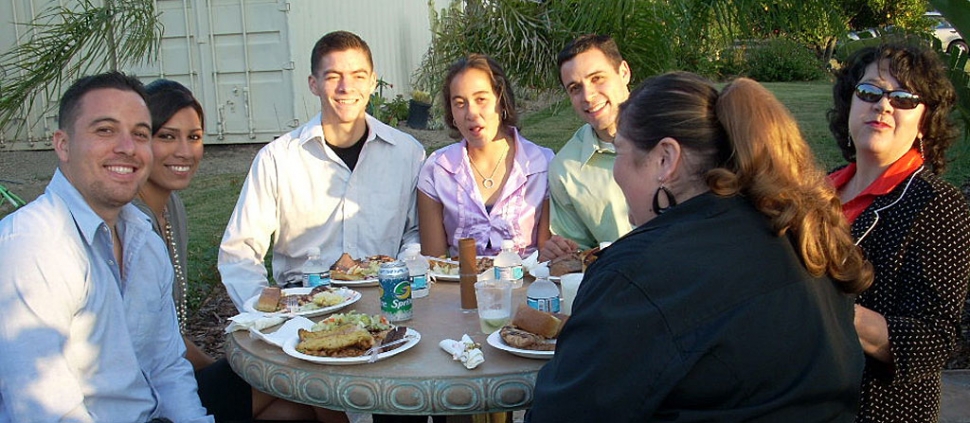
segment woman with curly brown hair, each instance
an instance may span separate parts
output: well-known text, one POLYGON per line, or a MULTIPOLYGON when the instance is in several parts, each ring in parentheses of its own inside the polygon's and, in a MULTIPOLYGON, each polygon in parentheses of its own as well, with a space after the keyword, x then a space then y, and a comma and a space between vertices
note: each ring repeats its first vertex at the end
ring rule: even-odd
POLYGON ((710 81, 693 74, 678 72, 647 79, 621 107, 617 134, 614 176, 626 198, 635 229, 606 248, 588 268, 552 360, 539 371, 530 422, 573 421, 852 421, 858 400, 863 357, 852 322, 853 296, 870 285, 873 272, 850 237, 836 194, 817 165, 792 116, 772 94, 753 80, 738 79, 719 92, 710 81))
POLYGON ((834 107, 829 113, 830 128, 849 165, 832 173, 831 178, 837 189, 853 234, 877 272, 873 286, 857 298, 855 325, 867 359, 862 382, 863 397, 858 422, 904 421, 909 422, 937 422, 939 413, 942 368, 955 344, 970 268, 970 211, 959 190, 938 177, 946 167, 945 151, 956 141, 957 131, 949 116, 957 96, 936 53, 916 45, 888 44, 859 50, 849 58, 834 84, 834 107))

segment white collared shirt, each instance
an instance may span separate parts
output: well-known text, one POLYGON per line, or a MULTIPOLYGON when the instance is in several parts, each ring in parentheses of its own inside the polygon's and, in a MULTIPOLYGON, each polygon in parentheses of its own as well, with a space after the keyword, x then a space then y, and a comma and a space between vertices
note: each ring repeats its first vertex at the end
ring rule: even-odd
POLYGON ((273 253, 272 267, 274 280, 281 284, 298 280, 310 247, 318 247, 325 262, 334 263, 344 251, 356 258, 379 254, 397 256, 404 244, 418 241, 416 199, 416 181, 425 156, 424 147, 411 136, 390 127, 367 115, 368 134, 354 172, 325 144, 320 113, 309 122, 268 144, 257 153, 225 232, 219 252, 218 267, 224 284, 237 309, 242 310, 245 301, 255 296, 268 284, 264 258, 272 241, 273 253))

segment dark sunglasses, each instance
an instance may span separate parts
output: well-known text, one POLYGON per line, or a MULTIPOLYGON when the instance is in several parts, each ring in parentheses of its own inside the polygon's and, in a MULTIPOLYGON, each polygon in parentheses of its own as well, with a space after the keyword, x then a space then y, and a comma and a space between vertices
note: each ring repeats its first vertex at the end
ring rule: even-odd
POLYGON ((920 96, 904 90, 886 90, 870 83, 860 83, 855 88, 854 92, 857 98, 865 102, 872 103, 878 103, 884 96, 888 98, 890 103, 893 107, 901 109, 914 109, 921 103, 920 96))

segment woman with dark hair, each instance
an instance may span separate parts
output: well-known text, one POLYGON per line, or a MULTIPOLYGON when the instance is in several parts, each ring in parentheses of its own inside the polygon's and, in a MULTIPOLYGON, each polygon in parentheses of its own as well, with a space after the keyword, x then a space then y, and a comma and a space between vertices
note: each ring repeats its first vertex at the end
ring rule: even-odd
POLYGON ((463 138, 460 142, 435 151, 425 162, 418 179, 418 203, 419 229, 423 254, 430 256, 457 255, 459 238, 475 238, 479 255, 497 255, 504 239, 512 239, 519 255, 526 255, 536 250, 550 237, 549 220, 548 165, 554 154, 550 149, 538 146, 522 137, 515 127, 517 120, 513 90, 501 67, 488 56, 473 54, 452 64, 443 84, 446 124, 463 138))
POLYGON ((933 51, 916 45, 889 44, 857 50, 838 73, 833 90, 835 107, 829 112, 830 129, 849 164, 831 174, 856 241, 876 270, 873 286, 857 298, 855 325, 867 359, 862 382, 862 401, 858 422, 937 422, 939 413, 942 368, 955 346, 970 270, 970 210, 958 189, 939 178, 946 166, 945 152, 957 139, 955 124, 948 118, 957 97, 942 62, 933 51))
POLYGON ((166 243, 175 272, 174 295, 179 323, 186 349, 186 357, 193 365, 202 403, 218 422, 262 420, 286 420, 344 422, 349 421, 344 413, 312 407, 279 399, 252 388, 230 368, 227 359, 214 360, 184 335, 187 313, 187 249, 188 239, 186 210, 176 191, 187 188, 197 170, 203 155, 204 113, 201 105, 187 88, 175 81, 159 79, 146 86, 148 107, 152 118, 152 149, 154 157, 148 180, 141 188, 133 203, 151 218, 154 229, 166 243))
POLYGON ((787 109, 766 89, 750 79, 737 79, 719 93, 710 81, 691 73, 675 72, 647 79, 621 107, 618 123, 614 177, 626 197, 634 230, 603 250, 587 270, 551 361, 540 370, 528 422, 582 421, 638 422, 645 421, 853 421, 864 359, 852 324, 853 296, 870 285, 873 272, 850 237, 837 198, 787 109))

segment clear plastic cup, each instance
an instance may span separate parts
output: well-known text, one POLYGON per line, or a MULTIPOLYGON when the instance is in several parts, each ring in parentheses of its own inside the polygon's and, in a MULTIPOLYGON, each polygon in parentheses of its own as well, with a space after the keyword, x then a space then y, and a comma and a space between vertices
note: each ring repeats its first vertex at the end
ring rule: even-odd
POLYGON ((570 274, 565 274, 560 277, 560 282, 563 300, 562 311, 563 313, 571 315, 573 304, 584 275, 583 273, 568 273, 570 274))
POLYGON ((500 329, 511 321, 512 307, 512 286, 510 281, 498 280, 489 280, 475 283, 478 313, 482 332, 486 334, 490 334, 500 329))

